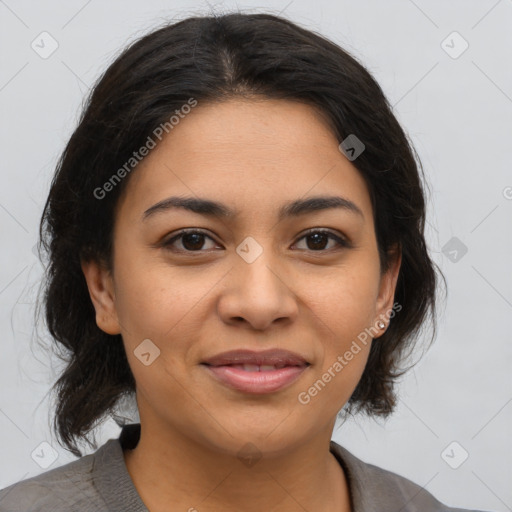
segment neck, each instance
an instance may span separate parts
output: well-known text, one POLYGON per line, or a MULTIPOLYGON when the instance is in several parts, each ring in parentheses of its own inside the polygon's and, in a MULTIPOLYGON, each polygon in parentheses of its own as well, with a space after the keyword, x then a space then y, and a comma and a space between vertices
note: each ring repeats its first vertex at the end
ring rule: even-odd
POLYGON ((142 500, 151 512, 175 510, 210 512, 232 512, 242 510, 249 512, 292 512, 303 510, 351 512, 351 507, 348 483, 342 468, 334 456, 329 450, 330 432, 326 431, 302 444, 277 454, 260 453, 254 445, 246 445, 236 454, 226 453, 205 443, 186 437, 175 431, 155 427, 154 422, 142 427, 139 442, 133 450, 124 450, 124 456, 127 469, 142 500))

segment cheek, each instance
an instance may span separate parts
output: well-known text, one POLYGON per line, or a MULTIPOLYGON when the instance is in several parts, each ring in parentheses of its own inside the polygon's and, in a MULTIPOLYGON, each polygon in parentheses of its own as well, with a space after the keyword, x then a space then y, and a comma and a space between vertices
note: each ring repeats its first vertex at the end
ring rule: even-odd
POLYGON ((218 276, 207 272, 200 273, 192 268, 178 268, 161 261, 149 261, 145 258, 132 255, 131 257, 120 257, 117 263, 116 278, 116 309, 122 328, 132 344, 146 338, 154 338, 161 341, 175 337, 174 333, 182 328, 191 313, 198 310, 197 306, 218 280, 218 276))
POLYGON ((308 280, 310 285, 307 297, 307 304, 312 312, 311 318, 316 325, 319 336, 317 343, 319 358, 317 368, 308 383, 310 387, 303 390, 308 394, 312 404, 326 408, 331 408, 333 413, 343 405, 353 392, 364 370, 371 345, 371 337, 365 330, 374 324, 375 302, 378 290, 379 269, 372 258, 365 259, 365 254, 360 254, 357 263, 336 269, 331 275, 316 279, 310 276, 308 280))
POLYGON ((361 378, 365 368, 372 342, 371 337, 364 331, 372 324, 374 305, 375 285, 370 281, 361 281, 360 277, 355 280, 342 280, 342 286, 325 286, 323 294, 313 298, 313 316, 319 336, 316 342, 318 358, 317 365, 300 391, 298 402, 314 417, 326 416, 333 417, 349 399, 361 378))
POLYGON ((334 268, 327 272, 323 269, 316 274, 315 273, 300 277, 300 289, 307 305, 331 333, 331 338, 335 337, 339 344, 354 336, 373 323, 374 319, 376 300, 378 292, 379 270, 373 259, 369 258, 364 253, 358 253, 353 259, 342 266, 334 268))

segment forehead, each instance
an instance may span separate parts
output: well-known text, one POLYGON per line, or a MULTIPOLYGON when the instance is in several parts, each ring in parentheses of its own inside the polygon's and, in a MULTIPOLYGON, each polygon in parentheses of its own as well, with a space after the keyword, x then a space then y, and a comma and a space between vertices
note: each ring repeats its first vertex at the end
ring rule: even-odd
POLYGON ((199 103, 190 113, 183 117, 137 166, 130 178, 121 208, 138 213, 137 221, 146 209, 169 196, 199 196, 230 203, 236 211, 255 209, 278 210, 282 203, 302 197, 337 193, 355 202, 366 215, 371 217, 371 206, 366 184, 357 169, 339 150, 339 142, 322 114, 309 105, 289 100, 258 99, 254 100, 231 100, 219 103, 199 103))

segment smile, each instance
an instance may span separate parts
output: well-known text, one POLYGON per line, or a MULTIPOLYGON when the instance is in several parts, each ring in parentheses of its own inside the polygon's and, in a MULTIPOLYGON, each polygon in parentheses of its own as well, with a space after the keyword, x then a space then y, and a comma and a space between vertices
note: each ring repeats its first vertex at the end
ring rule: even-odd
POLYGON ((296 366, 284 366, 280 367, 269 365, 236 364, 234 365, 225 365, 217 366, 203 365, 211 377, 222 384, 228 387, 245 393, 258 394, 263 394, 275 392, 282 390, 290 385, 297 380, 308 367, 308 365, 296 366))

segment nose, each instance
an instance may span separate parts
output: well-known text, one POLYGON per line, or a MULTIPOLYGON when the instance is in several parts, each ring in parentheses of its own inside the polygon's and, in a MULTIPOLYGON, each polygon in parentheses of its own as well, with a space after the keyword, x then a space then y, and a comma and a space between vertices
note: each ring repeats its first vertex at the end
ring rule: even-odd
POLYGON ((292 290, 284 272, 277 270, 270 259, 264 257, 265 252, 255 261, 249 264, 242 259, 238 261, 226 277, 224 290, 218 302, 218 312, 221 318, 226 324, 243 326, 256 330, 263 331, 278 323, 283 325, 287 323, 291 323, 297 318, 298 310, 296 295, 292 290))

